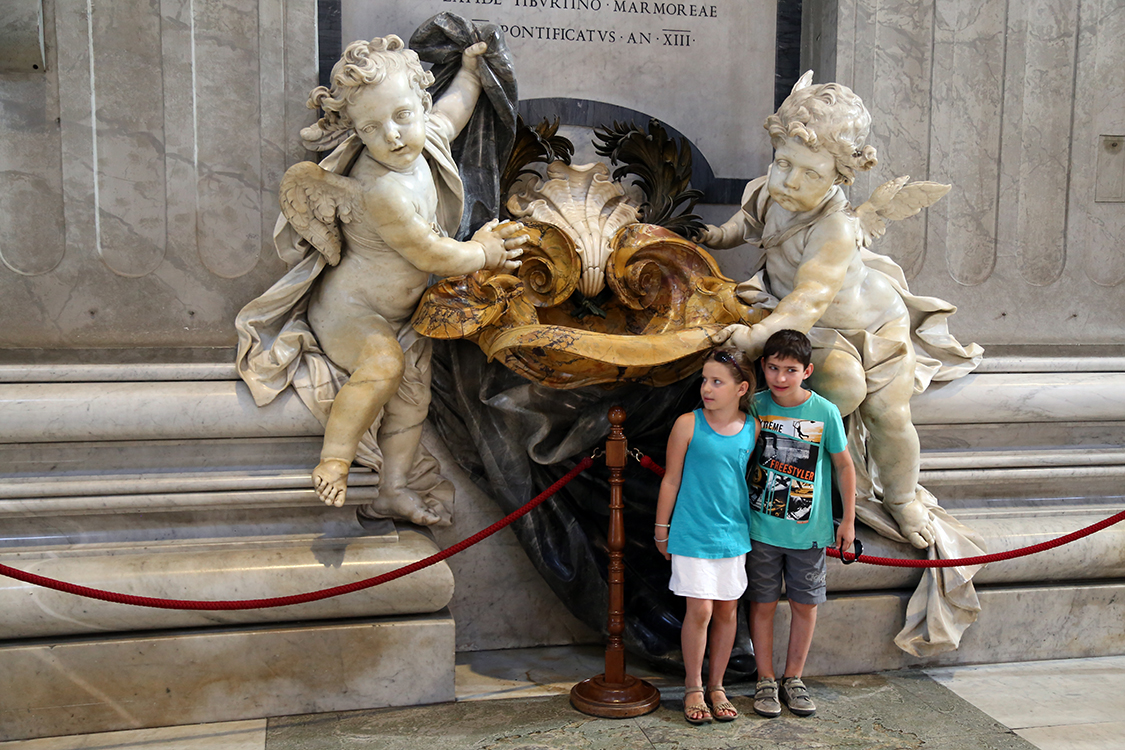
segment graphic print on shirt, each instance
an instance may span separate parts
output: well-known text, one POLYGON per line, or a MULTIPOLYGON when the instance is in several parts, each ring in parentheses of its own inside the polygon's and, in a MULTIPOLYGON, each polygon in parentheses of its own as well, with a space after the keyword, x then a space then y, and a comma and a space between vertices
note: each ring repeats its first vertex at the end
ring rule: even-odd
POLYGON ((750 505, 753 510, 775 517, 788 519, 801 523, 808 522, 811 514, 817 462, 824 429, 822 422, 762 414, 756 461, 752 462, 748 474, 750 505))

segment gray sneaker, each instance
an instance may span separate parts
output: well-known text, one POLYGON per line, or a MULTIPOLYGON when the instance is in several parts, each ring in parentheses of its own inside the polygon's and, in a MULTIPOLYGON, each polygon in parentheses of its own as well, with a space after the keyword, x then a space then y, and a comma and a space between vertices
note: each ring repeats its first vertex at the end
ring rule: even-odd
POLYGON ((780 698, 788 707, 791 712, 799 716, 810 716, 816 713, 816 706, 810 697, 807 689, 802 680, 796 676, 791 678, 784 678, 780 690, 780 698))
POLYGON ((776 680, 772 678, 763 678, 757 682, 755 691, 753 707, 756 713, 766 718, 775 718, 781 715, 781 706, 778 700, 778 688, 776 680))

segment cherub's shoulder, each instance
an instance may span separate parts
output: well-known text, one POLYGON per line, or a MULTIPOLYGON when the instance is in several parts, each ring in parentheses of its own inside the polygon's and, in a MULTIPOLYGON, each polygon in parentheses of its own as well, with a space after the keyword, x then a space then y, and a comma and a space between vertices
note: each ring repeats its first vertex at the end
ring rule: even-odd
POLYGON ((848 211, 836 211, 818 218, 810 224, 806 240, 806 247, 815 251, 821 247, 841 245, 854 247, 860 235, 860 228, 859 223, 854 214, 848 211))

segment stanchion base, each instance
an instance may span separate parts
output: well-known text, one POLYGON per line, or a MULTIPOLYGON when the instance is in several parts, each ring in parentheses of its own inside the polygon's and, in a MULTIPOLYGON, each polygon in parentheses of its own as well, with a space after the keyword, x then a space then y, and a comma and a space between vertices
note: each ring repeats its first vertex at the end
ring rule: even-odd
POLYGON ((604 673, 575 684, 570 693, 571 706, 584 713, 603 718, 626 718, 644 715, 656 710, 660 704, 660 693, 651 683, 626 674, 623 683, 606 683, 604 673))

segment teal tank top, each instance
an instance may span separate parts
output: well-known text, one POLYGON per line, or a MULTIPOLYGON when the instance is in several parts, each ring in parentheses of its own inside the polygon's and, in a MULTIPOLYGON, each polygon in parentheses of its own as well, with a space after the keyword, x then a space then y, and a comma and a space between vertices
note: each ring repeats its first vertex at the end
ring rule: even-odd
POLYGON ((668 550, 670 554, 707 559, 718 559, 738 556, 750 551, 750 510, 746 475, 747 465, 754 448, 754 419, 747 415, 742 431, 732 436, 720 435, 710 427, 701 409, 696 409, 694 431, 685 456, 680 485, 670 524, 668 550))

